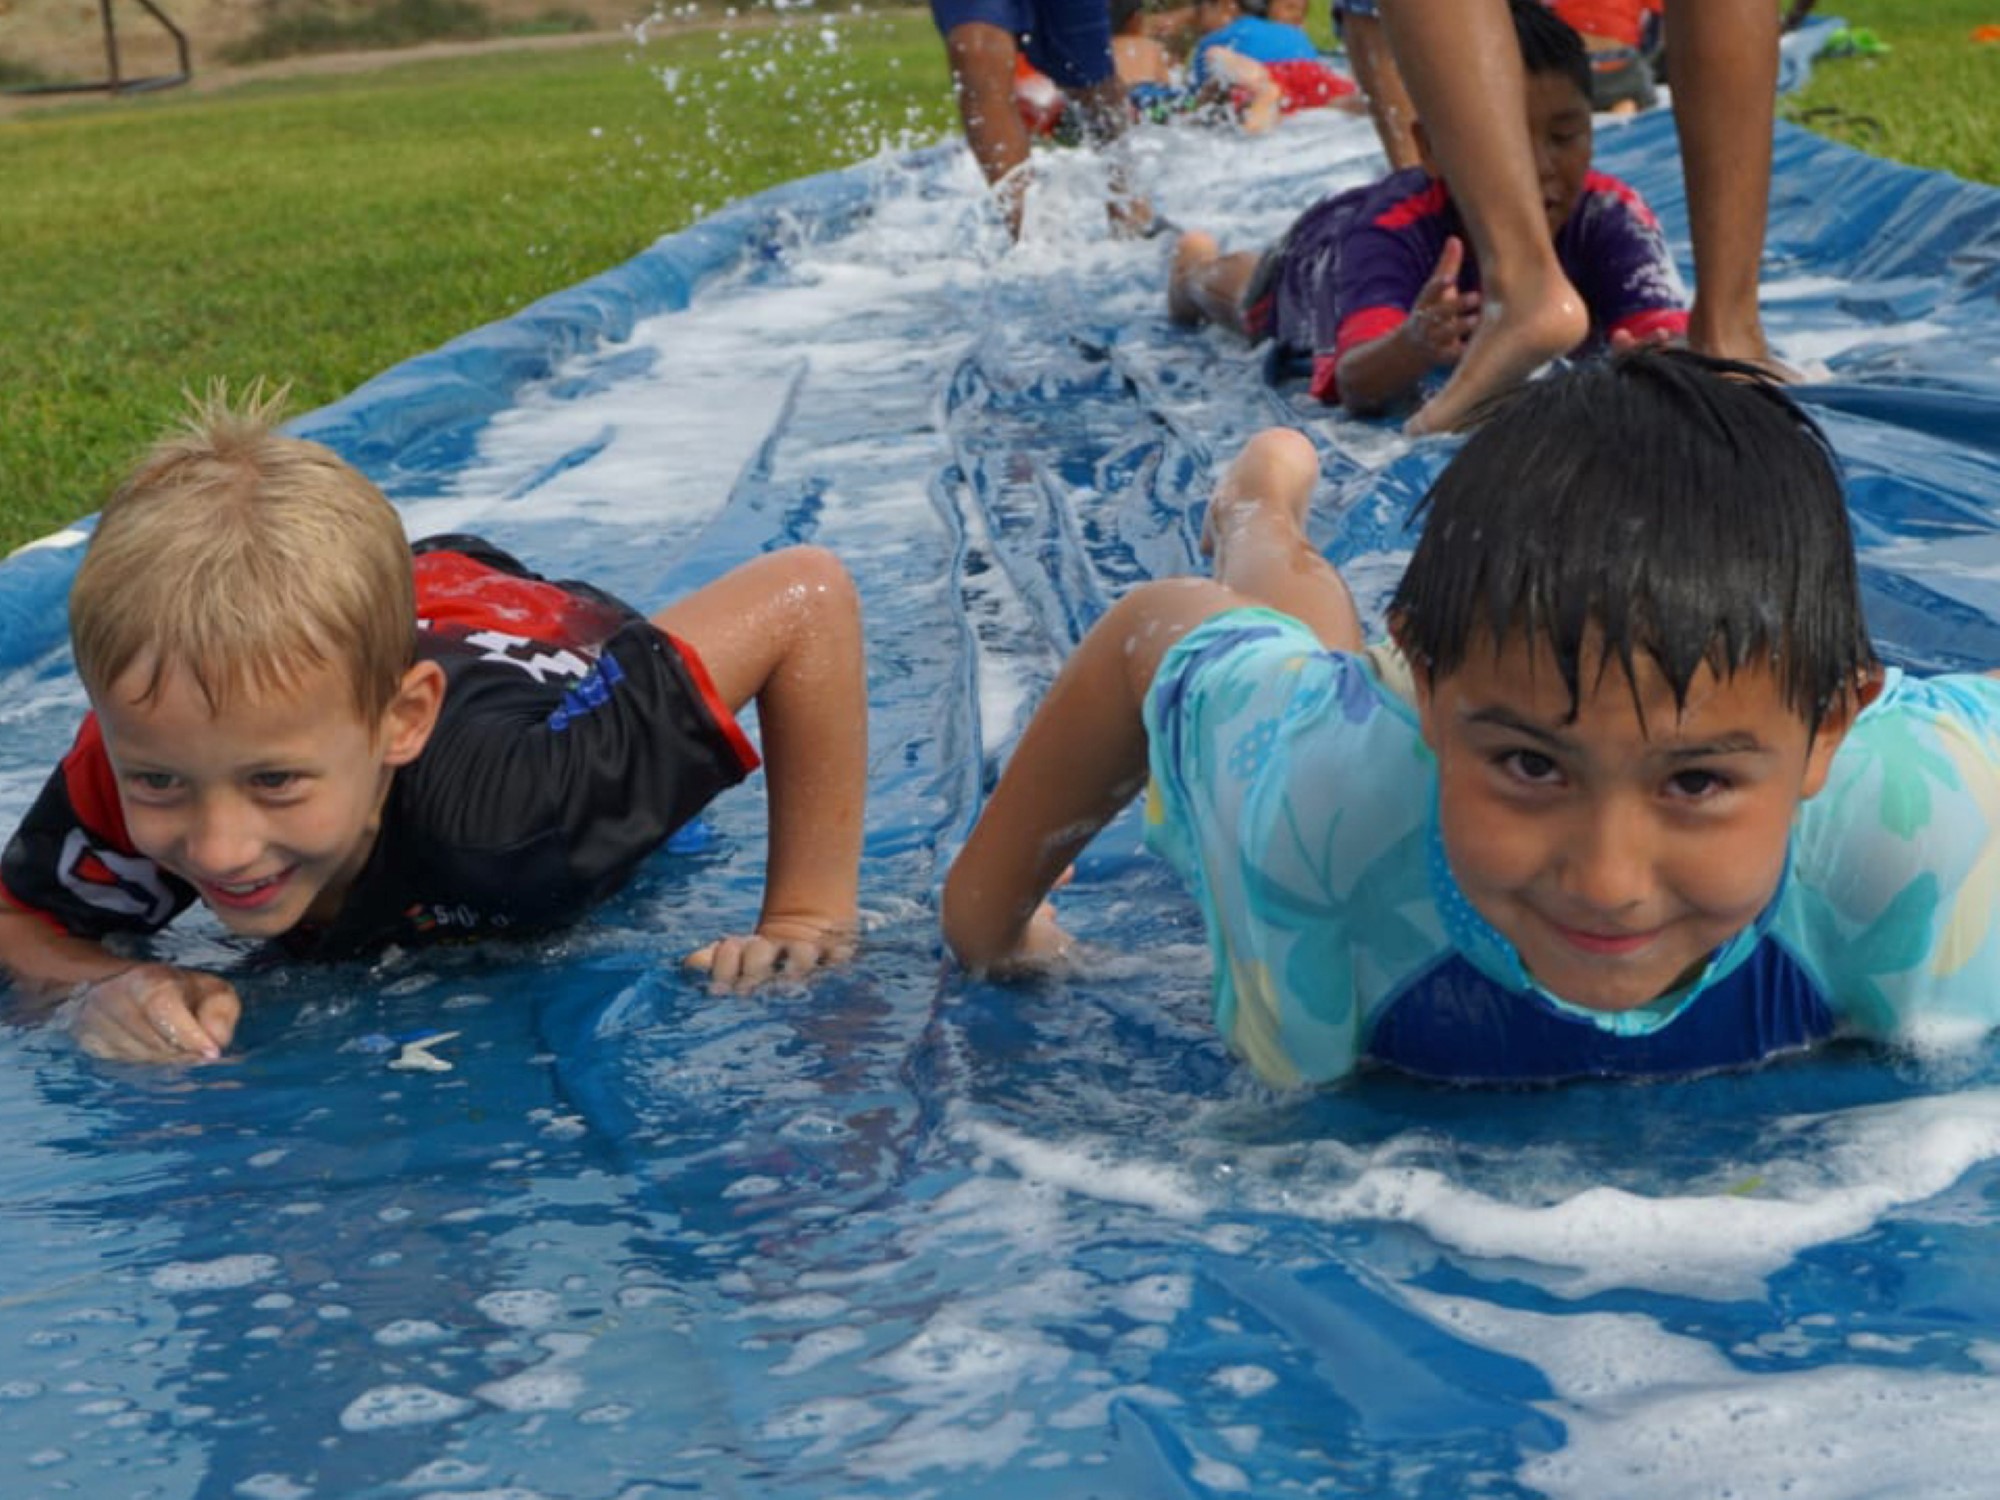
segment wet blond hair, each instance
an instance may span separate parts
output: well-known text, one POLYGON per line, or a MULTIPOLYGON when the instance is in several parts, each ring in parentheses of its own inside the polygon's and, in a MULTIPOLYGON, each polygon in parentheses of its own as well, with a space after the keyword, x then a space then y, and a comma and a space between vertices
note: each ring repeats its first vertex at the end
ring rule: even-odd
POLYGON ((234 400, 221 383, 194 397, 182 425, 157 442, 106 503, 69 595, 70 633, 77 671, 94 699, 135 668, 147 675, 138 700, 154 698, 170 672, 188 672, 214 711, 240 696, 290 691, 312 670, 330 668, 347 679, 357 714, 370 726, 379 722, 414 657, 415 616, 411 558, 400 518, 376 486, 329 448, 275 431, 288 392, 256 383, 234 400))

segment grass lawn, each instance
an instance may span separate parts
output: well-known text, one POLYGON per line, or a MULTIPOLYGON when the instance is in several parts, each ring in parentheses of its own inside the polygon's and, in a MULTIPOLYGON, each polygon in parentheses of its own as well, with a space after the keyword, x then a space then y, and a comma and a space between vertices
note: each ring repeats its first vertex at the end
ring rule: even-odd
POLYGON ((1807 88, 1782 102, 1782 113, 1793 118, 1809 115, 1811 128, 1864 150, 1979 181, 2000 184, 2000 43, 1974 43, 1969 37, 1976 26, 2000 22, 2000 7, 1991 0, 1819 0, 1818 11, 1872 31, 1890 50, 1880 57, 1825 61, 1817 65, 1807 88))
MULTIPOLYGON (((290 379, 299 411, 333 400, 388 366, 605 269, 732 198, 869 154, 887 138, 934 138, 954 128, 941 49, 925 11, 791 15, 783 26, 672 34, 556 52, 518 52, 251 84, 212 94, 171 93, 34 110, 0 122, 0 387, 0 551, 96 509, 110 481, 176 409, 180 389, 217 377, 290 379)), ((1823 63, 1787 113, 1836 106, 1850 123, 1813 123, 1866 149, 2000 183, 2000 46, 1970 43, 1972 26, 2000 17, 1991 0, 1822 0, 1822 10, 1874 30, 1893 50, 1878 59, 1823 63)))
POLYGON ((616 264, 735 197, 869 155, 886 140, 935 139, 955 122, 941 47, 926 12, 869 12, 728 32, 681 32, 556 52, 515 52, 249 85, 205 95, 168 93, 33 111, 0 123, 0 339, 0 551, 96 510, 111 481, 175 411, 183 387, 264 375, 293 382, 295 411, 326 404, 387 367, 616 264))

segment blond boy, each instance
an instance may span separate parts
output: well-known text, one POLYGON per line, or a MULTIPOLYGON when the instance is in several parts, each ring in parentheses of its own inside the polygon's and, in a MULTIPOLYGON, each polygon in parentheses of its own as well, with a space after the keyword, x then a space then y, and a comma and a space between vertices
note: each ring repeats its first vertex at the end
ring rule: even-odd
POLYGON ((372 483, 326 448, 273 431, 278 402, 255 396, 239 410, 212 395, 183 430, 158 443, 105 506, 70 595, 71 643, 92 712, 0 859, 0 960, 19 985, 51 1000, 88 1051, 129 1061, 215 1060, 232 1040, 242 1001, 224 976, 123 956, 106 944, 154 932, 199 900, 236 936, 278 940, 300 956, 334 957, 445 938, 527 933, 570 921, 614 891, 673 830, 759 763, 732 713, 756 699, 767 763, 771 853, 756 931, 715 941, 689 958, 726 985, 814 967, 852 951, 865 768, 865 705, 857 599, 841 565, 819 549, 793 548, 746 564, 648 618, 586 584, 549 582, 472 537, 407 544, 397 514, 372 483))

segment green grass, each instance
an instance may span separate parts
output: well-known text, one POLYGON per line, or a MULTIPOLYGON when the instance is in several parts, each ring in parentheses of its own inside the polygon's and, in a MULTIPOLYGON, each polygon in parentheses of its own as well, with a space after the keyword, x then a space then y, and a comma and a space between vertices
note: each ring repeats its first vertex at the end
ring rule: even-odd
POLYGON ((940 45, 926 13, 839 16, 836 49, 821 41, 822 17, 785 28, 656 36, 648 42, 409 64, 366 74, 257 83, 210 95, 179 94, 49 108, 0 123, 0 324, 13 332, 0 343, 0 550, 96 510, 111 481, 178 408, 182 388, 262 376, 292 382, 296 411, 330 402, 389 366, 616 264, 735 197, 865 156, 886 139, 938 137, 954 119, 940 45), (761 63, 776 63, 794 97, 750 76, 761 63))
POLYGON ((1809 87, 1783 102, 1783 113, 1794 118, 1809 114, 1812 128, 1868 152, 1950 172, 1971 180, 2000 184, 2000 43, 1973 43, 1969 36, 1976 25, 2000 22, 2000 8, 1990 0, 1819 0, 1819 12, 1872 30, 1891 50, 1879 58, 1825 61, 1816 66, 1809 87))

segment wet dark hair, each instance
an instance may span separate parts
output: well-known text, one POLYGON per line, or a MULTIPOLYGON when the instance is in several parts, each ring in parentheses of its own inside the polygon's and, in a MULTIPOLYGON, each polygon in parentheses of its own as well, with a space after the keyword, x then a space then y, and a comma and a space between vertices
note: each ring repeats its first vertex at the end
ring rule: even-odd
POLYGON ((1123 33, 1126 28, 1134 17, 1143 14, 1146 8, 1145 0, 1109 0, 1109 11, 1113 33, 1123 33))
POLYGON ((1576 712, 1587 651, 1601 673, 1615 659, 1631 677, 1638 652, 1653 658, 1682 707, 1691 680, 1704 662, 1724 678, 1749 664, 1770 664, 1788 706, 1814 729, 1877 668, 1861 608, 1854 547, 1836 461, 1823 432, 1780 388, 1755 368, 1678 351, 1654 351, 1605 360, 1536 383, 1483 409, 1481 423, 1417 508, 1423 533, 1388 610, 1396 639, 1419 670, 1443 679, 1473 651, 1522 637, 1551 647, 1576 712))
POLYGON ((1581 36, 1541 0, 1509 0, 1511 14, 1526 73, 1531 76, 1554 72, 1568 76, 1587 101, 1591 97, 1592 72, 1589 56, 1581 36))

